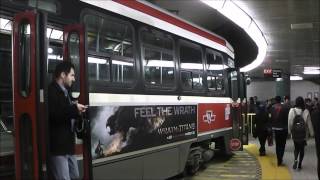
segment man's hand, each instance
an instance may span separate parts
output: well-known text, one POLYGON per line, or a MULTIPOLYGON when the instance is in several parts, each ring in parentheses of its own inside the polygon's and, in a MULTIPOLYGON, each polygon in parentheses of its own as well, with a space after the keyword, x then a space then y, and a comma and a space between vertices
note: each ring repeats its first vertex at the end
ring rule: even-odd
POLYGON ((87 106, 77 103, 76 106, 77 104, 77 108, 81 114, 82 113, 85 112, 87 108, 87 106))

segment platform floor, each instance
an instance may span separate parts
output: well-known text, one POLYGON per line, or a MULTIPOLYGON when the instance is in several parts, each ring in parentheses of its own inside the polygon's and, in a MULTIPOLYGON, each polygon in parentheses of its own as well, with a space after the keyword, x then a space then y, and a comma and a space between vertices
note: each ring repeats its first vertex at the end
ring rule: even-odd
POLYGON ((207 163, 206 166, 195 175, 191 177, 186 177, 185 180, 256 180, 261 179, 261 169, 259 163, 255 157, 246 151, 239 151, 234 153, 234 155, 230 157, 222 157, 222 156, 214 158, 211 162, 207 163))
MULTIPOLYGON (((314 138, 312 138, 307 141, 307 145, 305 148, 305 154, 304 159, 302 165, 302 169, 300 170, 293 170, 292 166, 294 161, 294 147, 293 142, 291 139, 287 139, 285 153, 283 159, 285 166, 289 171, 293 180, 317 180, 317 169, 316 171, 317 164, 316 157, 317 159, 316 153, 315 142, 314 138)), ((271 146, 266 148, 267 154, 267 156, 275 156, 275 146, 271 146)), ((258 144, 258 140, 251 140, 250 143, 254 144, 258 144)), ((275 160, 274 165, 275 166, 276 165, 276 161, 275 160)), ((259 147, 259 145, 256 146, 259 147)))
POLYGON ((184 180, 217 180, 215 179, 224 180, 240 180, 244 179, 248 180, 252 179, 273 180, 317 180, 316 161, 316 152, 314 139, 309 139, 307 143, 308 144, 305 149, 305 156, 303 161, 301 170, 293 170, 292 167, 294 159, 293 153, 294 149, 293 143, 291 139, 287 140, 284 158, 284 162, 285 166, 278 167, 275 152, 275 146, 266 146, 267 156, 260 156, 258 151, 259 145, 257 139, 251 139, 249 145, 244 147, 245 151, 234 152, 234 155, 229 157, 222 157, 220 156, 216 157, 210 162, 194 176, 181 178, 184 180))

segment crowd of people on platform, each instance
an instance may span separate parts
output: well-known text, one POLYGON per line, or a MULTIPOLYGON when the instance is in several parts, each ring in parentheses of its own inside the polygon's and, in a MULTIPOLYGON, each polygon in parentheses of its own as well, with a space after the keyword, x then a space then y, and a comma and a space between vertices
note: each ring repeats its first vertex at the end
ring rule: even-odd
POLYGON ((253 137, 258 138, 260 145, 259 152, 261 157, 266 155, 265 143, 270 139, 275 139, 275 143, 277 159, 277 166, 283 166, 283 156, 285 151, 286 141, 288 138, 292 138, 294 145, 294 162, 291 168, 301 170, 304 156, 304 149, 307 144, 307 139, 314 136, 316 147, 318 178, 320 179, 319 171, 320 133, 320 100, 315 96, 312 101, 310 98, 297 97, 294 102, 291 102, 288 96, 281 97, 277 95, 275 98, 269 99, 264 102, 258 100, 257 96, 249 98, 249 102, 248 109, 249 113, 255 113, 256 115, 254 119, 253 126, 255 127, 253 131, 253 137))

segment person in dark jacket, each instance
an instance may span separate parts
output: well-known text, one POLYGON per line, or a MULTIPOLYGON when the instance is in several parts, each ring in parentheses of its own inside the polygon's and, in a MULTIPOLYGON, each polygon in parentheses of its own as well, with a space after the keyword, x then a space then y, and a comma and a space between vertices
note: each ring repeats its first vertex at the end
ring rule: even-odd
POLYGON ((68 90, 71 86, 75 79, 74 64, 65 61, 60 63, 56 67, 54 76, 56 77, 51 83, 48 88, 48 95, 49 117, 49 129, 50 141, 49 145, 50 153, 50 162, 49 167, 50 171, 50 175, 54 179, 75 179, 79 178, 79 172, 78 168, 77 161, 74 155, 75 151, 75 138, 74 127, 75 119, 78 118, 81 112, 85 112, 86 108, 84 105, 71 101, 71 97, 68 90))
POLYGON ((283 156, 285 151, 286 139, 288 135, 288 114, 290 109, 286 106, 281 104, 281 98, 280 96, 276 96, 274 100, 275 100, 275 104, 272 106, 271 111, 272 130, 275 132, 276 150, 277 158, 277 162, 278 166, 282 166, 283 164, 283 156))
POLYGON ((255 123, 256 129, 255 133, 256 133, 254 136, 258 137, 260 145, 260 149, 259 150, 260 156, 265 156, 266 154, 265 146, 267 137, 270 133, 271 124, 270 123, 267 110, 266 107, 258 102, 258 106, 256 114, 255 123))
POLYGON ((320 163, 319 159, 320 153, 320 104, 318 103, 316 107, 312 113, 311 115, 311 119, 313 126, 314 130, 315 142, 316 146, 317 162, 317 167, 318 179, 320 179, 320 175, 319 168, 320 163))

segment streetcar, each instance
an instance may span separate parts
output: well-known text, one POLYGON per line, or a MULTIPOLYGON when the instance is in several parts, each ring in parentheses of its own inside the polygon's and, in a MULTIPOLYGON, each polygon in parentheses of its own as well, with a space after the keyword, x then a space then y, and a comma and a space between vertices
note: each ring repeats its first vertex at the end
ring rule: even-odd
POLYGON ((242 142, 236 150, 241 150, 247 138, 246 129, 243 124, 246 112, 245 77, 237 67, 233 48, 224 38, 168 12, 145 1, 125 0, 96 1, 88 0, 25 0, 2 0, 0 8, 0 97, 1 128, 0 139, 0 179, 48 179, 48 160, 49 154, 47 88, 52 78, 55 67, 60 61, 70 61, 75 65, 76 79, 72 95, 81 103, 89 106, 88 111, 82 115, 83 123, 77 132, 82 135, 76 138, 76 153, 82 179, 165 179, 183 173, 195 174, 201 165, 211 160, 217 150, 225 154, 230 154, 231 140, 238 139, 242 142))

